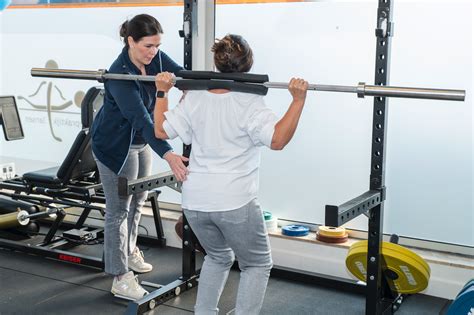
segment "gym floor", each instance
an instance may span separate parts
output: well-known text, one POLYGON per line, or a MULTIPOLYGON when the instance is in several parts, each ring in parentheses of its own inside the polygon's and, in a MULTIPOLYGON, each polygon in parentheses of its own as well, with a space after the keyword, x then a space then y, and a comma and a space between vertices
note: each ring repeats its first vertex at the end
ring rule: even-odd
MULTIPOLYGON (((0 314, 69 314, 123 314, 127 306, 127 301, 116 298, 110 293, 111 278, 103 272, 95 269, 57 261, 0 248, 0 314)), ((362 295, 340 292, 319 286, 305 284, 271 277, 268 286, 266 296, 261 314, 364 314, 365 301, 362 295)), ((162 284, 166 284, 177 279, 181 273, 181 250, 174 248, 143 248, 147 262, 153 263, 154 269, 151 273, 139 275, 139 280, 162 284)), ((418 294, 407 298, 396 314, 408 314, 427 315, 440 314, 447 301, 443 299, 418 294)), ((197 290, 192 289, 156 308, 147 314, 192 314, 197 290)), ((236 290, 237 291, 239 272, 232 270, 219 304, 220 314, 233 314, 236 290)), ((80 253, 101 255, 102 245, 81 246, 80 253)), ((202 264, 202 257, 198 256, 198 264, 202 264)))

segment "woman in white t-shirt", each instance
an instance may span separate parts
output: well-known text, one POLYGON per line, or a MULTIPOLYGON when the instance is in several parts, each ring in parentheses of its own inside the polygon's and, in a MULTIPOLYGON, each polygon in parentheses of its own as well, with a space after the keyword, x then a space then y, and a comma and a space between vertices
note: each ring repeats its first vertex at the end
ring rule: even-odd
MULTIPOLYGON (((235 314, 258 314, 261 309, 272 264, 269 241, 261 209, 257 200, 259 182, 260 146, 266 146, 274 150, 282 150, 291 139, 296 129, 305 101, 308 83, 301 79, 292 79, 289 84, 289 90, 293 98, 285 115, 280 120, 265 104, 263 96, 218 89, 206 91, 189 91, 176 107, 168 111, 167 93, 173 85, 173 73, 162 73, 157 76, 156 83, 158 94, 154 112, 156 136, 161 139, 170 139, 178 137, 186 144, 192 144, 188 177, 182 188, 182 204, 183 212, 206 253, 201 271, 195 310, 195 314, 218 314, 218 302, 236 255, 241 272, 235 314)), ((237 35, 227 35, 213 45, 215 67, 222 73, 249 72, 253 63, 252 50, 244 39, 237 35)))

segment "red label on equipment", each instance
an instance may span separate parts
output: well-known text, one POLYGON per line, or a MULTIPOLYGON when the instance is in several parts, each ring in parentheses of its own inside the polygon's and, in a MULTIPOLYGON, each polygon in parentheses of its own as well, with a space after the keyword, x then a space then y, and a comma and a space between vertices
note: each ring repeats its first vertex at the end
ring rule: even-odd
POLYGON ((81 263, 81 258, 73 256, 63 254, 59 254, 59 259, 62 260, 75 263, 81 263))

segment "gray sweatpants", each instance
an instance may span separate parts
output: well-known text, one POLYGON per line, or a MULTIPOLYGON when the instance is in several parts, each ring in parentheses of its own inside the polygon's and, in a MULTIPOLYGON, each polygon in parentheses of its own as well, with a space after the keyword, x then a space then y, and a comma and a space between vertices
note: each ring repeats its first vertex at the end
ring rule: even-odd
POLYGON ((132 253, 135 248, 138 234, 138 226, 140 221, 142 208, 147 198, 148 192, 139 193, 127 196, 120 196, 118 193, 118 180, 120 176, 132 180, 150 175, 152 167, 152 155, 149 145, 133 145, 130 150, 125 164, 119 175, 116 174, 96 159, 97 164, 106 200, 104 247, 105 272, 115 276, 124 274, 128 272, 128 256, 132 253))
POLYGON ((217 305, 235 257, 234 252, 237 257, 241 272, 235 311, 235 315, 248 315, 259 314, 263 301, 272 264, 269 240, 261 209, 256 198, 244 206, 238 209, 229 211, 209 212, 195 211, 183 209, 185 215, 190 225, 207 254, 201 270, 195 308, 195 314, 218 314, 217 305))

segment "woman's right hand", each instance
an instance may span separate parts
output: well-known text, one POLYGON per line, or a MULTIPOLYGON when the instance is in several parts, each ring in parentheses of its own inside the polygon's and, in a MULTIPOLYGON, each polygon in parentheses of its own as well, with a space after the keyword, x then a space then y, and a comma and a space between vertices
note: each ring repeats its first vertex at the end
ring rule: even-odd
POLYGON ((168 92, 168 91, 174 86, 175 78, 174 74, 169 72, 161 72, 156 75, 155 80, 155 84, 158 91, 168 92))
POLYGON ((163 157, 168 163, 172 171, 176 177, 178 181, 182 182, 186 180, 189 173, 188 169, 187 168, 184 163, 189 161, 189 159, 183 156, 175 154, 170 149, 163 157))
POLYGON ((290 82, 289 83, 288 89, 292 96, 295 101, 303 101, 304 103, 307 94, 308 86, 309 86, 308 82, 303 79, 297 78, 292 78, 290 82))

